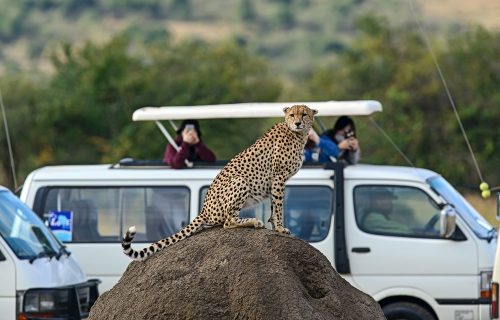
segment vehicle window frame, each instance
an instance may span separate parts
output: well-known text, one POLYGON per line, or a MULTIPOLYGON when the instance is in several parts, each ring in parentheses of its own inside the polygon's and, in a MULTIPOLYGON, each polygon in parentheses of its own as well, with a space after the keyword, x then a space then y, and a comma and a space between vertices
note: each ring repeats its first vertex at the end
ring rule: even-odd
MULTIPOLYGON (((318 187, 328 189, 330 193, 331 197, 331 201, 329 211, 330 212, 329 217, 328 232, 326 232, 324 236, 320 239, 312 241, 302 239, 310 243, 317 243, 325 240, 332 231, 333 229, 331 226, 333 217, 335 216, 335 196, 336 198, 335 190, 330 185, 322 184, 287 184, 284 188, 295 188, 299 187, 301 188, 314 187, 318 187)), ((198 200, 199 210, 201 211, 203 205, 204 197, 202 197, 202 192, 206 189, 205 196, 207 191, 211 184, 205 185, 200 186, 198 193, 198 200)), ((297 239, 301 239, 300 237, 296 236, 297 239)), ((263 221, 265 225, 267 221, 263 221)))
MULTIPOLYGON (((52 185, 48 186, 41 186, 36 192, 34 201, 33 210, 37 216, 45 222, 47 220, 44 216, 43 208, 44 208, 49 192, 54 189, 134 189, 141 188, 143 189, 148 188, 152 189, 157 188, 163 188, 182 189, 187 191, 187 203, 186 220, 188 224, 190 222, 191 202, 191 195, 192 191, 190 187, 186 185, 94 185, 52 185)), ((120 224, 119 233, 117 236, 116 240, 111 239, 104 241, 80 241, 76 242, 74 241, 64 242, 64 244, 82 244, 105 243, 107 244, 120 243, 122 236, 125 232, 126 226, 123 225, 123 210, 119 215, 120 224)), ((137 240, 136 243, 149 243, 149 240, 143 241, 137 240)), ((170 236, 170 234, 165 234, 165 237, 170 236)), ((109 236, 102 236, 105 238, 109 236)))
POLYGON ((62 245, 55 235, 44 225, 43 221, 31 208, 12 192, 8 191, 0 190, 1 198, 0 210, 6 210, 2 216, 8 220, 10 215, 13 219, 12 226, 4 225, 5 220, 0 222, 0 227, 7 227, 0 234, 0 239, 3 239, 6 246, 19 260, 26 260, 35 259, 38 257, 54 257, 61 251, 62 245), (21 252, 25 252, 32 251, 33 255, 21 254, 21 252), (9 235, 5 234, 8 230, 9 235))
MULTIPOLYGON (((426 234, 419 235, 415 233, 413 234, 403 234, 388 232, 368 230, 358 221, 358 210, 356 198, 356 190, 360 188, 378 187, 383 188, 402 188, 418 190, 419 191, 427 196, 428 200, 432 201, 433 204, 436 208, 438 215, 440 212, 439 207, 439 203, 425 190, 416 186, 405 185, 395 184, 357 184, 352 190, 352 197, 354 212, 354 219, 357 226, 359 230, 367 234, 383 236, 390 237, 407 238, 416 239, 432 239, 449 240, 441 237, 439 233, 435 235, 424 235, 426 234)), ((457 226, 457 232, 461 232, 457 226)))
POLYGON ((491 237, 496 238, 498 237, 494 234, 489 234, 496 229, 477 211, 475 207, 470 204, 458 190, 445 179, 441 176, 435 176, 427 179, 427 182, 433 191, 449 204, 453 205, 458 215, 465 224, 478 238, 490 241, 491 237), (481 222, 486 223, 491 229, 485 232, 481 232, 478 227, 478 225, 483 226, 481 222), (442 186, 450 188, 448 193, 443 193, 443 189, 436 186, 435 183, 438 183, 442 186), (453 198, 449 198, 450 195, 453 198))

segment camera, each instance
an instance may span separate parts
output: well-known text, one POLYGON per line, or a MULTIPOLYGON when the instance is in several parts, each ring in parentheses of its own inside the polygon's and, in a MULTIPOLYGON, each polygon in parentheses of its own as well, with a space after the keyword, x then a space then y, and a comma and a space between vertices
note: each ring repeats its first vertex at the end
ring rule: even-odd
POLYGON ((345 133, 345 138, 348 139, 352 137, 355 137, 355 132, 352 130, 345 133))

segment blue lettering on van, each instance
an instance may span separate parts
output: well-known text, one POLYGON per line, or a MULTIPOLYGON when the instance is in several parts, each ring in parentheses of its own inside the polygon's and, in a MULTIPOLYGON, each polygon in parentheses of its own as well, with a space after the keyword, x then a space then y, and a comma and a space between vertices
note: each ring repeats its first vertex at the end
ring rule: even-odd
POLYGON ((48 223, 49 227, 59 240, 66 242, 72 241, 73 217, 73 211, 49 211, 49 216, 48 223))

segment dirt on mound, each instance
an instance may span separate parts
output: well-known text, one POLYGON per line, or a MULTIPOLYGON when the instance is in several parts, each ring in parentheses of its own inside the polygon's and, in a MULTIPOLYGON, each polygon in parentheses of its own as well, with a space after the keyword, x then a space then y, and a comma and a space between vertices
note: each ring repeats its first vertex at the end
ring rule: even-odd
POLYGON ((380 307, 371 297, 353 287, 338 275, 325 256, 304 241, 264 229, 257 230, 249 228, 225 230, 221 228, 213 228, 202 232, 160 251, 144 262, 131 262, 119 282, 109 291, 101 295, 91 310, 90 319, 252 319, 351 319, 355 320, 370 319, 385 319, 380 307))

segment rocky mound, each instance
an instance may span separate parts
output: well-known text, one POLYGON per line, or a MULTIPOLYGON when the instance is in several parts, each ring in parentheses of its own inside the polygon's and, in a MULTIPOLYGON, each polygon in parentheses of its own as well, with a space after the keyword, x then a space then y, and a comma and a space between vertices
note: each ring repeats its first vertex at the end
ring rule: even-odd
POLYGON ((244 228, 228 230, 213 228, 199 233, 159 252, 144 262, 132 262, 116 285, 109 291, 101 295, 91 310, 90 319, 248 319, 385 319, 380 307, 371 297, 356 289, 338 275, 329 262, 320 252, 302 240, 263 229, 257 230, 244 228))

